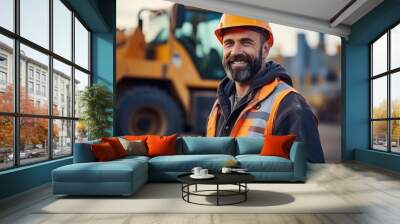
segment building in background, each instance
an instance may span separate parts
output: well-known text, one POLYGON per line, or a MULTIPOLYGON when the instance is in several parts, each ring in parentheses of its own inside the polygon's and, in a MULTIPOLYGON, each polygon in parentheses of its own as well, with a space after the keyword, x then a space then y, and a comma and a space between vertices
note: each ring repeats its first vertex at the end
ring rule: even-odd
MULTIPOLYGON (((38 61, 26 56, 24 52, 21 50, 20 71, 20 82, 21 94, 26 93, 28 99, 33 107, 34 110, 48 110, 49 102, 49 75, 48 66, 38 61)), ((64 73, 64 72, 54 69, 53 84, 53 114, 60 117, 67 117, 71 115, 72 111, 72 95, 71 76, 64 73)), ((13 90, 13 88, 6 88, 14 85, 13 64, 13 49, 9 46, 1 42, 0 43, 0 95, 4 94, 8 91, 13 90)), ((63 147, 65 142, 71 142, 72 135, 70 131, 72 123, 62 119, 56 119, 53 124, 53 128, 58 130, 58 136, 53 140, 57 147, 54 154, 63 153, 63 147)), ((80 84, 77 79, 74 84, 80 84)), ((25 111, 29 113, 30 109, 25 111)), ((67 146, 68 150, 71 146, 67 146)), ((79 104, 79 102, 74 103, 79 104)))

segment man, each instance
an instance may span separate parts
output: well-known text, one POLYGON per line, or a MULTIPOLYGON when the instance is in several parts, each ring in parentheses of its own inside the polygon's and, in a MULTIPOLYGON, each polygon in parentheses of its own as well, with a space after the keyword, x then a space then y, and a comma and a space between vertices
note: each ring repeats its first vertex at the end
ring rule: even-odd
POLYGON ((266 60, 273 43, 272 31, 268 23, 261 20, 247 18, 224 13, 218 26, 214 32, 223 47, 223 64, 227 77, 222 80, 218 88, 217 99, 211 111, 207 126, 207 136, 226 136, 237 137, 242 136, 261 137, 267 135, 282 135, 295 134, 297 141, 305 142, 308 162, 321 163, 325 162, 317 127, 317 121, 310 107, 305 100, 292 86, 292 81, 285 68, 275 62, 266 60))

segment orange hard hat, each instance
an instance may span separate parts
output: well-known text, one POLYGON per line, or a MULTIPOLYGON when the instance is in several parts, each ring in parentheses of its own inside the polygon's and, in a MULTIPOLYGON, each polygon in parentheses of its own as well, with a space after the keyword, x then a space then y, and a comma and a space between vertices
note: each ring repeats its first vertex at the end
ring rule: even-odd
POLYGON ((222 45, 223 39, 223 30, 228 28, 239 27, 253 27, 261 29, 267 32, 267 42, 270 48, 273 44, 273 37, 272 30, 268 22, 266 22, 262 20, 250 18, 234 15, 224 13, 221 18, 219 24, 215 30, 215 34, 217 38, 220 42, 222 45))

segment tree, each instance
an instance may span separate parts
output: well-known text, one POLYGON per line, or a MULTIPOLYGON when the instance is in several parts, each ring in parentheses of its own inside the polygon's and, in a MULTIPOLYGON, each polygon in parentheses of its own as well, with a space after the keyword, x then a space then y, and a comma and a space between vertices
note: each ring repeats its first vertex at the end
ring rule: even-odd
POLYGON ((8 116, 0 116, 0 147, 3 148, 12 148, 13 144, 13 122, 12 117, 8 116))
MULTIPOLYGON (((0 147, 5 148, 12 148, 13 146, 13 120, 11 116, 0 116, 0 147)), ((13 85, 8 85, 6 88, 6 92, 2 93, 0 93, 0 110, 3 112, 13 112, 14 101, 13 92, 13 85)))
MULTIPOLYGON (((386 139, 387 133, 387 121, 375 121, 373 127, 373 134, 374 140, 377 138, 382 139, 386 139)), ((386 118, 388 117, 387 106, 387 101, 385 100, 381 101, 379 105, 375 107, 373 107, 373 118, 386 118)), ((391 135, 392 142, 396 142, 399 140, 400 136, 400 122, 395 120, 391 122, 391 135)), ((400 117, 400 100, 394 98, 391 102, 391 117, 398 118, 400 117)))
MULTIPOLYGON (((48 135, 48 118, 43 118, 21 117, 20 120, 20 148, 24 149, 26 145, 31 145, 42 144, 43 146, 47 143, 48 135)), ((0 116, 0 147, 11 148, 13 147, 13 116, 0 116)), ((23 86, 20 89, 20 105, 21 113, 28 114, 47 114, 48 106, 42 106, 48 104, 34 105, 33 103, 29 98, 28 94, 23 86)), ((14 90, 13 85, 11 84, 7 86, 5 93, 0 94, 0 105, 1 111, 9 112, 13 112, 14 100, 13 94, 14 90)), ((53 129, 53 139, 59 135, 59 130, 57 127, 53 129)))
MULTIPOLYGON (((399 120, 396 120, 392 121, 392 142, 396 142, 399 143, 400 133, 400 122, 399 120)), ((391 104, 392 110, 392 117, 400 118, 400 100, 396 99, 394 100, 392 100, 392 106, 391 104)))
POLYGON ((113 95, 111 91, 106 86, 99 84, 94 84, 96 85, 86 87, 83 91, 79 93, 80 99, 80 107, 83 109, 82 114, 82 118, 87 126, 89 134, 89 139, 95 139, 106 136, 110 135, 108 131, 112 126, 112 121, 113 95))
MULTIPOLYGON (((382 138, 386 139, 387 135, 387 122, 385 121, 376 121, 378 122, 373 122, 373 134, 374 138, 377 138, 382 139, 382 138)), ((385 100, 383 101, 380 102, 380 103, 377 107, 373 107, 373 118, 387 118, 388 114, 387 113, 387 101, 385 100)))

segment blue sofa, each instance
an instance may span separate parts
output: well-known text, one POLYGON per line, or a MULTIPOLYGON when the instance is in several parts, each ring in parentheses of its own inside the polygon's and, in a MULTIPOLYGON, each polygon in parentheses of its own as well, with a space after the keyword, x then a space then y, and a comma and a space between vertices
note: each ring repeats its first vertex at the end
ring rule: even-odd
POLYGON ((116 160, 104 162, 96 162, 89 145, 100 142, 94 141, 75 144, 73 163, 56 169, 52 171, 53 194, 84 195, 131 195, 147 182, 175 181, 178 175, 189 172, 194 167, 199 166, 208 169, 212 172, 217 172, 231 159, 235 159, 242 168, 247 168, 249 172, 255 176, 256 181, 265 182, 304 182, 306 178, 306 161, 304 144, 300 142, 294 142, 291 148, 289 160, 281 157, 258 155, 263 145, 263 138, 241 137, 237 138, 225 137, 178 137, 176 147, 177 155, 151 157, 143 156, 129 156, 116 160))

